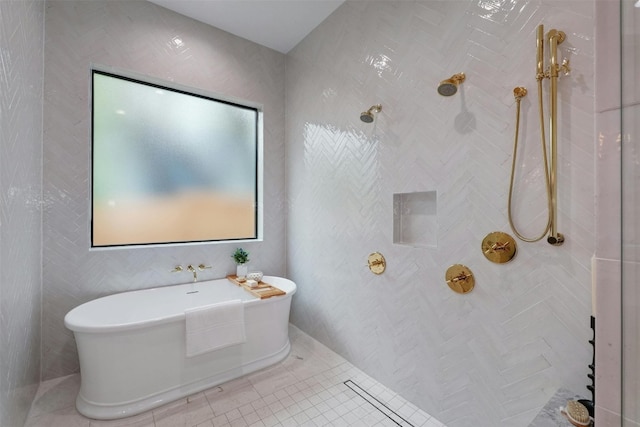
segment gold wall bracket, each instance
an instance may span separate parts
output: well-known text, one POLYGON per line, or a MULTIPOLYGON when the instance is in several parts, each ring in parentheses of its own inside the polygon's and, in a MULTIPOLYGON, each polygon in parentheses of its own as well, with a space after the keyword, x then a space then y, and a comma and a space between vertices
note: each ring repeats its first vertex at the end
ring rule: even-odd
POLYGON ((514 97, 517 100, 515 101, 519 101, 523 98, 528 94, 528 90, 524 87, 515 87, 513 91, 514 97))
POLYGON ((456 293, 465 294, 470 292, 475 287, 475 280, 473 274, 469 268, 460 264, 455 264, 448 268, 445 277, 446 282, 451 289, 456 293))
POLYGON ((386 267, 386 261, 383 255, 378 252, 373 252, 368 257, 368 266, 371 271, 372 272, 377 275, 381 274, 385 271, 386 267))
POLYGON ((507 233, 497 231, 488 234, 482 241, 482 251, 484 256, 490 261, 496 263, 505 263, 511 261, 516 254, 517 248, 515 240, 507 233))

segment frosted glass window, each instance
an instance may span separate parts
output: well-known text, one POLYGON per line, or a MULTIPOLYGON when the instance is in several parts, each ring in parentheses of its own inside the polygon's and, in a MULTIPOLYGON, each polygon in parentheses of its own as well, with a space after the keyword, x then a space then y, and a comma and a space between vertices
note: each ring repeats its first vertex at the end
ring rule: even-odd
POLYGON ((94 70, 92 91, 92 247, 250 239, 257 239, 258 161, 258 147, 259 113, 257 109, 155 84, 94 70))

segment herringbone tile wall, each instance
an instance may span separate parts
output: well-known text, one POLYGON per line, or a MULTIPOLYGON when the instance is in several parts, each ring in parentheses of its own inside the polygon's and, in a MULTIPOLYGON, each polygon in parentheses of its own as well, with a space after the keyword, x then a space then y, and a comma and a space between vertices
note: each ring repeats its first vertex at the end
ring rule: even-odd
POLYGON ((591 296, 590 259, 594 252, 594 90, 593 1, 497 1, 347 1, 287 56, 287 185, 289 208, 287 239, 289 276, 299 285, 291 316, 295 324, 449 426, 526 426, 560 386, 587 396, 587 366, 591 360, 589 319, 591 296), (535 235, 544 226, 546 214, 537 118, 535 75, 535 30, 539 23, 567 32, 560 54, 570 59, 573 72, 559 83, 559 231, 566 235, 565 245, 555 248, 543 241, 532 244, 518 243, 518 254, 512 262, 500 266, 485 259, 480 248, 483 237, 494 230, 510 231, 506 211, 515 118, 514 86, 527 86, 530 95, 524 99, 514 214, 518 225, 526 235, 535 235), (393 245, 393 193, 437 191, 437 248, 393 245), (453 294, 443 280, 448 265, 465 263, 475 274, 476 288, 468 295, 453 294), (435 90, 440 81, 462 70, 468 76, 456 96, 441 98, 435 90), (365 266, 368 253, 382 251, 389 267, 382 276, 373 276, 365 266), (358 114, 378 102, 384 107, 373 124, 360 122, 358 114))
POLYGON ((46 1, 44 135, 44 195, 43 288, 43 380, 79 371, 73 335, 63 326, 64 315, 75 306, 97 297, 116 292, 189 281, 188 273, 177 275, 168 272, 177 264, 204 263, 214 267, 199 275, 201 279, 222 277, 236 270, 230 253, 239 245, 250 251, 253 268, 275 275, 285 275, 284 118, 284 55, 187 18, 145 1, 54 1, 46 1), (89 94, 90 68, 93 63, 124 69, 231 97, 261 103, 264 107, 265 174, 264 179, 264 242, 211 244, 110 250, 90 250, 90 204, 89 195, 90 121, 89 94))
POLYGON ((23 424, 40 379, 41 241, 42 237, 40 196, 42 187, 41 161, 42 143, 42 83, 44 6, 42 2, 32 1, 8 2, 0 1, 0 426, 19 426, 23 424))

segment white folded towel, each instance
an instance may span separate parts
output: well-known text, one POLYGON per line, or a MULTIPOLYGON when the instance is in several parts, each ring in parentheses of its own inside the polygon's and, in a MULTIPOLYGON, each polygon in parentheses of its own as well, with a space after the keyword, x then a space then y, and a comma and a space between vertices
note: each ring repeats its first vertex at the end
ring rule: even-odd
POLYGON ((186 356, 191 357, 215 350, 246 342, 244 315, 244 305, 241 300, 233 300, 227 302, 219 303, 193 309, 185 310, 186 330, 186 356))

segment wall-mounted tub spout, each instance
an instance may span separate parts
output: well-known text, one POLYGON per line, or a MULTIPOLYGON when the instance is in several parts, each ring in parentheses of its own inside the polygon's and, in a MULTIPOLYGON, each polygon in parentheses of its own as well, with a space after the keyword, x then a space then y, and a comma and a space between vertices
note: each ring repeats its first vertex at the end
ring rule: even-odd
POLYGON ((193 276, 193 282, 197 282, 197 272, 195 268, 191 265, 188 265, 187 267, 187 271, 192 272, 193 276))

